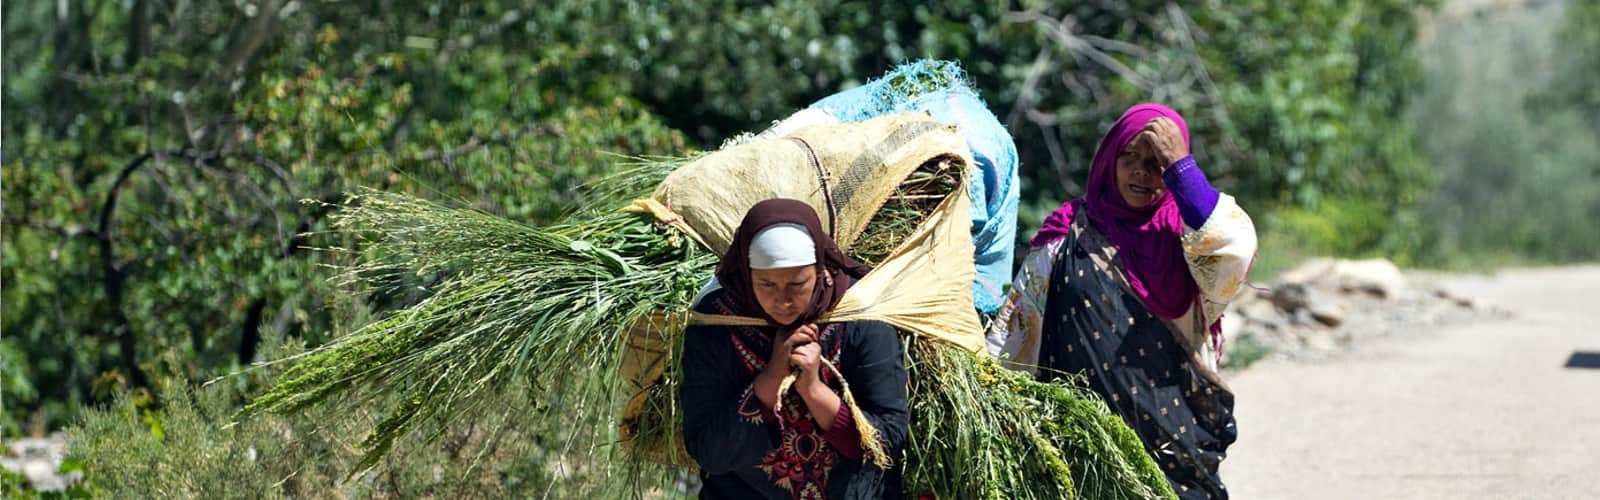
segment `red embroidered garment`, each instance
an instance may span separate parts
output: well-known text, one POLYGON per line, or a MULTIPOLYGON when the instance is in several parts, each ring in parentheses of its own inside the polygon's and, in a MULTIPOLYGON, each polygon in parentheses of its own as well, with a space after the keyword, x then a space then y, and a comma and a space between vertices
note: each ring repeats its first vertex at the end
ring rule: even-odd
MULTIPOLYGON (((841 407, 845 425, 840 426, 837 418, 831 432, 825 432, 812 419, 804 401, 793 390, 785 395, 781 413, 774 415, 771 409, 762 407, 759 399, 748 388, 742 396, 739 414, 752 423, 776 422, 780 430, 778 447, 764 457, 757 467, 768 474, 773 483, 792 494, 795 499, 824 499, 830 471, 840 458, 840 451, 832 442, 858 440, 853 422, 848 418, 848 406, 841 407)), ((772 353, 772 335, 755 328, 729 328, 728 338, 743 367, 753 376, 765 368, 767 361, 762 353, 772 353)), ((829 361, 838 364, 841 344, 839 337, 842 329, 835 325, 823 325, 818 338, 829 361)), ((826 370, 819 374, 821 381, 837 394, 841 393, 838 381, 826 370)), ((854 459, 859 460, 861 452, 858 443, 851 449, 854 459)))
MULTIPOLYGON (((822 431, 803 400, 793 393, 787 395, 780 415, 763 406, 753 390, 754 381, 770 357, 777 328, 743 328, 703 325, 689 327, 684 338, 683 379, 679 393, 686 449, 701 467, 701 499, 785 499, 808 498, 864 499, 901 498, 898 469, 883 470, 864 462, 855 421, 847 405, 843 405, 826 432, 822 431)), ((823 356, 835 365, 849 383, 864 418, 873 425, 892 457, 901 458, 909 419, 902 345, 895 329, 878 321, 819 325, 819 341, 823 356)), ((717 291, 696 307, 699 312, 719 313, 717 291)), ((824 371, 821 381, 838 394, 841 386, 835 376, 824 371)))

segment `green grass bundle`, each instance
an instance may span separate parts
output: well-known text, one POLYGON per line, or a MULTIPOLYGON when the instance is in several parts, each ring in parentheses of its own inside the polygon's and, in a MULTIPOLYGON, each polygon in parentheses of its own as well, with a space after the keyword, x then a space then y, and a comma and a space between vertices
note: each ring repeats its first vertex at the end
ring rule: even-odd
POLYGON ((935 492, 941 498, 1021 499, 1032 498, 1138 499, 1175 496, 1168 482, 1143 449, 1138 437, 1093 393, 1076 384, 1039 382, 1026 373, 1003 369, 994 359, 931 342, 907 339, 912 424, 905 481, 911 492, 935 492))
MULTIPOLYGON (((607 213, 548 228, 534 228, 479 211, 450 208, 405 195, 365 191, 351 197, 335 219, 335 228, 362 240, 361 261, 340 274, 348 283, 380 293, 440 275, 421 301, 367 325, 323 347, 298 356, 273 388, 248 405, 242 412, 294 412, 337 395, 350 397, 359 405, 382 393, 404 395, 363 444, 369 449, 359 467, 373 466, 400 436, 424 420, 447 420, 453 415, 494 402, 494 391, 507 386, 513 377, 528 381, 536 391, 562 395, 574 418, 601 422, 614 412, 613 403, 621 397, 615 383, 626 327, 634 320, 657 310, 683 310, 717 259, 687 239, 632 214, 607 213)), ((355 249, 328 249, 354 253, 355 249)))

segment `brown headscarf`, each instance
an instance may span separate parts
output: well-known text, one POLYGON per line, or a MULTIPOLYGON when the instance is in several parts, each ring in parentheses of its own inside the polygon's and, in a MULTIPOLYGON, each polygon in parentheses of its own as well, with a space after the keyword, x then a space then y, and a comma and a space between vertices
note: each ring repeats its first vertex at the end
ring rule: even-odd
POLYGON ((770 199, 756 204, 745 215, 716 271, 716 278, 739 315, 764 319, 771 324, 787 327, 811 323, 834 307, 854 280, 863 277, 871 268, 844 255, 830 236, 823 231, 816 211, 804 202, 792 199, 770 199), (769 226, 780 223, 794 223, 805 227, 811 236, 816 250, 816 262, 819 267, 810 305, 793 324, 779 325, 762 308, 754 292, 749 257, 750 246, 758 233, 769 226))

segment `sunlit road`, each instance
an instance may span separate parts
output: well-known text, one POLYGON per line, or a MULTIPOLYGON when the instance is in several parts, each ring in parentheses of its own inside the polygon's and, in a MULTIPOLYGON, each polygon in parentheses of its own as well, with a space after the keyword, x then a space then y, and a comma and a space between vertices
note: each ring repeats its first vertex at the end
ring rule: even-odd
POLYGON ((1316 362, 1265 361, 1232 377, 1240 436, 1223 465, 1223 478, 1236 499, 1540 498, 1600 498, 1600 369, 1564 368, 1575 351, 1600 351, 1600 266, 1504 271, 1492 276, 1445 276, 1432 278, 1445 288, 1512 311, 1513 318, 1368 340, 1332 360, 1316 362))

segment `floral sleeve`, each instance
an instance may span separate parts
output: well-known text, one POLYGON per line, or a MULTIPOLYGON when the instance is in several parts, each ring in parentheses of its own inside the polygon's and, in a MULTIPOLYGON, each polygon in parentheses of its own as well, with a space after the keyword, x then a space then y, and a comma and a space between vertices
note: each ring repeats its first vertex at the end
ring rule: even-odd
POLYGON ((1172 193, 1184 224, 1182 242, 1188 267, 1200 291, 1203 317, 1208 322, 1217 320, 1239 291, 1257 249, 1257 239, 1252 221, 1232 197, 1217 190, 1212 186, 1193 156, 1186 156, 1173 164, 1163 175, 1165 183, 1172 193))
POLYGON ((991 355, 1001 360, 1004 366, 1036 374, 1042 331, 1043 316, 1049 292, 1049 281, 1056 255, 1062 246, 1065 239, 1058 239, 1041 246, 1033 248, 1026 254, 1006 300, 989 326, 987 347, 991 355))
POLYGON ((1205 316, 1210 322, 1220 317, 1226 307, 1239 292, 1257 249, 1257 237, 1252 221, 1246 212, 1238 206, 1233 197, 1221 193, 1210 217, 1198 228, 1185 228, 1183 246, 1190 271, 1200 291, 1205 316))

